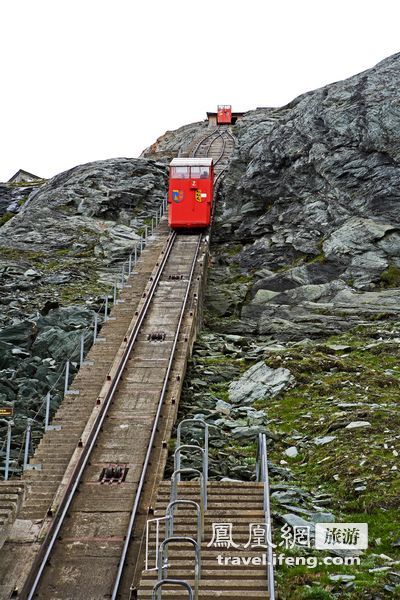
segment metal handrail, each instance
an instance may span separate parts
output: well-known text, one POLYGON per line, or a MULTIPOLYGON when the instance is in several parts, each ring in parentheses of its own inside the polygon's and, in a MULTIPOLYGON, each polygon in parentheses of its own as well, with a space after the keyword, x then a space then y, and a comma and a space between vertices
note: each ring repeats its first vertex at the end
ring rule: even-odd
POLYGON ((170 502, 174 502, 177 498, 177 482, 178 484, 177 476, 182 473, 195 473, 199 475, 200 481, 200 489, 201 503, 204 507, 204 492, 203 479, 203 475, 199 469, 191 468, 183 468, 174 471, 171 476, 171 487, 170 502))
POLYGON ((263 496, 263 504, 265 520, 267 543, 267 574, 269 598, 271 600, 275 600, 275 583, 273 561, 272 534, 272 525, 270 509, 270 493, 268 468, 266 435, 260 433, 258 439, 258 446, 256 468, 257 481, 264 483, 263 496))
POLYGON ((159 517, 152 519, 148 519, 146 523, 146 531, 145 554, 145 571, 151 571, 158 570, 159 560, 158 549, 159 551, 159 525, 161 521, 165 521, 168 523, 169 516, 162 516, 164 517, 159 517), (156 522, 156 543, 155 541, 156 549, 156 554, 155 567, 149 568, 149 538, 150 524, 156 522))
MULTIPOLYGON (((190 423, 199 425, 204 428, 204 440, 205 462, 205 471, 207 474, 207 479, 208 479, 209 445, 209 425, 202 419, 187 418, 189 419, 184 419, 178 424, 177 431, 176 448, 180 447, 181 443, 181 433, 182 425, 190 423)), ((180 469, 181 466, 180 461, 180 452, 177 458, 177 463, 176 468, 180 469)))
POLYGON ((157 600, 157 598, 160 598, 159 593, 160 588, 164 585, 178 585, 185 588, 188 592, 188 600, 193 600, 193 591, 190 585, 186 582, 182 580, 176 579, 163 579, 159 581, 154 585, 152 593, 152 600, 157 600))
POLYGON ((203 473, 202 482, 203 494, 204 510, 207 510, 207 496, 208 476, 208 472, 206 458, 206 453, 204 449, 199 446, 187 444, 184 444, 177 447, 174 452, 174 471, 177 475, 177 483, 181 482, 180 481, 180 473, 183 471, 180 467, 181 463, 180 453, 183 448, 189 449, 200 451, 202 455, 202 475, 203 473))
MULTIPOLYGON (((159 561, 158 578, 159 582, 166 578, 167 578, 167 571, 168 565, 166 562, 166 549, 171 542, 186 542, 193 545, 195 552, 195 564, 194 575, 195 583, 194 600, 198 600, 198 594, 199 582, 201 575, 201 563, 200 546, 194 539, 186 536, 171 536, 173 537, 166 538, 160 545, 159 551, 162 559, 159 561)), ((158 600, 161 599, 159 595, 158 600)))
POLYGON ((200 504, 192 500, 176 500, 169 503, 166 509, 167 529, 167 537, 173 537, 174 521, 174 510, 176 506, 181 505, 193 506, 196 508, 197 516, 197 542, 200 546, 202 541, 204 538, 204 514, 201 510, 200 504))
POLYGON ((5 423, 7 426, 7 436, 5 441, 6 447, 6 453, 4 467, 4 481, 7 481, 9 476, 10 455, 11 445, 11 436, 12 428, 14 425, 14 420, 0 419, 0 423, 5 423))

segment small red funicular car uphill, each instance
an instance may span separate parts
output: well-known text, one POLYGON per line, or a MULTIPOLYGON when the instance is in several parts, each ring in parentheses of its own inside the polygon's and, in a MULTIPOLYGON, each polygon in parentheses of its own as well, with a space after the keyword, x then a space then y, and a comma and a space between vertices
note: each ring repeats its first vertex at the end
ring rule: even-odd
POLYGON ((219 105, 217 109, 217 123, 220 124, 230 124, 232 121, 232 109, 231 105, 219 105))
POLYGON ((169 224, 172 229, 182 229, 205 228, 210 224, 213 198, 214 171, 212 158, 174 158, 170 164, 169 190, 168 197, 169 209, 168 214, 169 224))

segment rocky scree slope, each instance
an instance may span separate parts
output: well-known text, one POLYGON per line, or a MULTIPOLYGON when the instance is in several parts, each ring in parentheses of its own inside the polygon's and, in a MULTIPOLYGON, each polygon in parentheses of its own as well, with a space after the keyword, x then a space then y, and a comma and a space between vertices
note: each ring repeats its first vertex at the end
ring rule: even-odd
MULTIPOLYGON (((120 278, 121 261, 127 258, 152 215, 159 206, 166 193, 167 172, 163 164, 143 159, 118 158, 81 165, 58 175, 30 194, 19 213, 0 227, 0 405, 14 405, 16 415, 13 444, 13 457, 17 457, 22 432, 26 425, 26 419, 35 415, 47 391, 58 379, 67 358, 79 359, 79 338, 84 331, 86 351, 91 345, 94 311, 99 310, 105 294, 109 294, 116 277, 120 278)), ((51 406, 56 407, 62 397, 62 378, 53 397, 51 406)), ((0 439, 4 440, 5 428, 0 424, 0 439)), ((33 433, 36 439, 42 434, 38 431, 33 433)))
MULTIPOLYGON (((186 379, 179 417, 204 417, 211 426, 211 477, 254 478, 255 438, 259 431, 267 433, 273 480, 272 503, 276 525, 313 525, 320 520, 370 523, 370 547, 358 567, 328 567, 286 569, 278 571, 280 597, 295 600, 299 598, 371 598, 396 597, 399 592, 399 537, 395 525, 399 519, 399 483, 398 470, 399 440, 400 244, 399 202, 400 186, 400 110, 399 105, 400 53, 361 74, 300 96, 284 108, 249 111, 234 129, 238 144, 222 185, 212 237, 212 257, 205 307, 205 328, 195 348, 186 379)), ((184 442, 201 443, 201 429, 191 429, 184 442)), ((307 554, 306 550, 296 546, 293 552, 307 554)))

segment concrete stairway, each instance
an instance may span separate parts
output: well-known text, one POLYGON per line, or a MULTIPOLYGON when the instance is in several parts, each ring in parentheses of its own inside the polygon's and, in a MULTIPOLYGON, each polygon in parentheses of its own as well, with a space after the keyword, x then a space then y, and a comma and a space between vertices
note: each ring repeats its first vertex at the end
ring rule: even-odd
POLYGON ((17 516, 23 501, 24 493, 24 486, 22 482, 18 481, 4 481, 0 483, 0 550, 8 536, 14 522, 17 516))
MULTIPOLYGON (((208 509, 205 515, 205 525, 204 540, 201 547, 201 576, 199 588, 199 599, 206 600, 217 598, 250 598, 262 600, 268 598, 266 565, 262 565, 262 557, 266 550, 262 548, 242 548, 248 543, 250 535, 249 523, 264 523, 263 500, 263 485, 256 483, 234 482, 210 482, 208 488, 208 509), (240 547, 225 547, 208 546, 213 538, 213 524, 232 523, 232 541, 240 547), (250 560, 260 556, 259 565, 248 562, 247 566, 232 564, 232 560, 225 561, 227 557, 238 557, 250 560)), ((185 580, 194 587, 194 551, 189 544, 176 543, 169 546, 168 557, 168 577, 185 580)), ((174 535, 189 536, 196 540, 195 511, 187 508, 178 506, 175 513, 174 528, 174 535)), ((157 580, 156 571, 143 571, 137 597, 141 600, 150 600, 153 587, 157 580)), ((170 482, 163 482, 160 487, 154 517, 163 516, 170 499, 170 482)), ((199 484, 194 482, 184 482, 179 485, 178 498, 199 501, 199 484)), ((161 597, 176 600, 184 600, 188 594, 182 587, 164 586, 161 597)), ((155 550, 155 532, 150 537, 150 549, 155 550)))
POLYGON ((64 398, 51 421, 52 426, 61 426, 61 430, 52 430, 45 433, 30 461, 31 465, 40 464, 40 470, 33 469, 24 472, 23 479, 25 486, 25 500, 19 515, 20 520, 41 520, 45 518, 73 454, 79 443, 80 438, 88 420, 96 406, 96 400, 123 339, 132 320, 135 311, 169 233, 166 221, 159 226, 156 237, 143 252, 120 296, 121 301, 113 307, 110 320, 103 324, 99 340, 92 346, 85 359, 85 363, 77 373, 70 388, 79 390, 79 395, 70 394, 64 398))

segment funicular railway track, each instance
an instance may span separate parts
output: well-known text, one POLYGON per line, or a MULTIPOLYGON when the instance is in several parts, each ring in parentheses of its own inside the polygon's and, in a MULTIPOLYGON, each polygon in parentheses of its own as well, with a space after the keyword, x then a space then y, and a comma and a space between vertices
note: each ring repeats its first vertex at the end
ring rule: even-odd
MULTIPOLYGON (((146 290, 122 342, 80 439, 79 448, 74 452, 51 507, 46 525, 45 534, 23 587, 14 597, 25 599, 38 598, 91 599, 120 597, 121 585, 139 510, 142 490, 151 478, 151 461, 163 407, 174 370, 174 360, 186 312, 193 313, 193 305, 197 300, 193 294, 195 275, 199 281, 203 269, 201 261, 208 239, 203 233, 179 235, 172 231, 158 256, 146 290)), ((214 158, 216 182, 220 180, 234 146, 234 138, 226 127, 203 136, 192 153, 194 157, 208 156, 214 158)))
POLYGON ((235 140, 229 129, 224 126, 219 126, 210 133, 204 136, 195 147, 193 153, 193 157, 206 157, 213 158, 216 177, 216 183, 217 183, 227 166, 235 144, 235 140))

